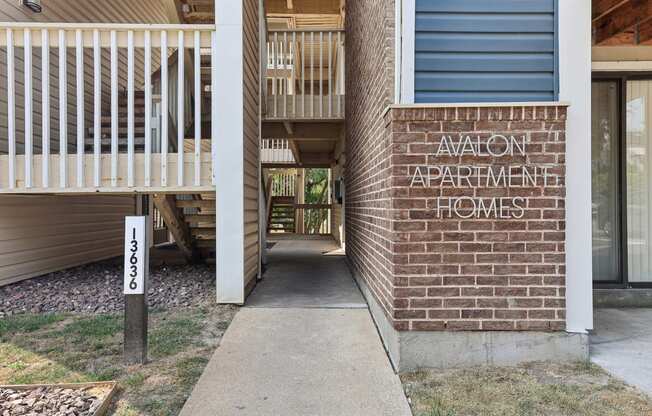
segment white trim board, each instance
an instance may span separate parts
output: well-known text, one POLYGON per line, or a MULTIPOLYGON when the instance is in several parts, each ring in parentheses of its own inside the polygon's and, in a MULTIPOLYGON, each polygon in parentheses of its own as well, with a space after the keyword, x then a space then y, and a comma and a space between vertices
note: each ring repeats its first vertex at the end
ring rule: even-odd
POLYGON ((584 333, 593 328, 592 279, 591 183, 591 0, 564 0, 559 2, 559 37, 560 99, 572 103, 568 109, 566 152, 566 196, 566 326, 568 332, 584 333))
POLYGON ((398 103, 403 104, 414 104, 415 88, 415 27, 416 11, 415 0, 401 0, 400 17, 401 26, 400 31, 401 35, 400 50, 400 72, 397 76, 400 80, 400 98, 398 103))

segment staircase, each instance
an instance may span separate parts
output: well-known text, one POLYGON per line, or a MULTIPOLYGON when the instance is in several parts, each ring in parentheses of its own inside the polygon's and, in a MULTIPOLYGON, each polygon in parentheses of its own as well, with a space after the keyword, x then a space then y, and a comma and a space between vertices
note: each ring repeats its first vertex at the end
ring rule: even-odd
POLYGON ((193 261, 199 259, 207 260, 214 259, 216 238, 215 207, 215 194, 210 192, 205 194, 185 195, 154 195, 153 199, 155 207, 159 210, 168 229, 173 236, 180 250, 187 259, 193 261))
MULTIPOLYGON (((134 152, 144 152, 145 118, 145 102, 144 91, 134 91, 134 152)), ((118 152, 123 153, 128 151, 128 98, 125 92, 118 96, 118 152)), ((112 120, 110 108, 105 108, 101 117, 101 153, 107 153, 111 151, 111 134, 112 120)), ((92 126, 87 128, 87 133, 85 141, 85 152, 92 153, 94 149, 94 131, 92 126)))
POLYGON ((295 233, 295 219, 294 196, 273 196, 271 200, 271 206, 268 221, 268 232, 273 233, 295 233))

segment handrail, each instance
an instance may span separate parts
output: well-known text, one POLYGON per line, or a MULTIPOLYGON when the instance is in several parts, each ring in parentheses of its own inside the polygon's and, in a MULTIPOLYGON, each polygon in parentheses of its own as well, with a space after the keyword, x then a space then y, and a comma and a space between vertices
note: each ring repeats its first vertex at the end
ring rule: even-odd
POLYGON ((192 31, 196 30, 207 31, 211 31, 215 30, 215 25, 209 24, 143 24, 121 23, 78 23, 56 22, 2 22, 3 29, 11 28, 20 29, 24 29, 28 28, 37 29, 47 28, 54 29, 74 29, 91 30, 95 29, 102 30, 107 30, 111 29, 120 30, 146 31, 175 30, 192 31))
POLYGON ((339 32, 344 33, 346 29, 338 28, 318 27, 320 28, 307 28, 285 29, 281 28, 277 29, 268 29, 268 32, 339 32))

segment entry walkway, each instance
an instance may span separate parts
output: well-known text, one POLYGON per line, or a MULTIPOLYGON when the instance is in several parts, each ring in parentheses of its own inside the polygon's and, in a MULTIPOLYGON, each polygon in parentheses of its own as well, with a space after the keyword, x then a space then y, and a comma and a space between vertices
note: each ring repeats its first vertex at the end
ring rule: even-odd
POLYGON ((348 270, 343 257, 331 252, 336 248, 331 241, 279 241, 270 252, 269 267, 264 279, 253 292, 245 307, 240 310, 232 322, 181 413, 182 416, 224 415, 289 416, 321 415, 328 416, 407 416, 411 414, 398 377, 392 369, 363 298, 348 270))
POLYGON ((590 339, 590 345, 591 361, 599 365, 615 376, 630 384, 639 388, 652 396, 652 309, 637 308, 629 309, 596 309, 594 313, 595 330, 590 339))

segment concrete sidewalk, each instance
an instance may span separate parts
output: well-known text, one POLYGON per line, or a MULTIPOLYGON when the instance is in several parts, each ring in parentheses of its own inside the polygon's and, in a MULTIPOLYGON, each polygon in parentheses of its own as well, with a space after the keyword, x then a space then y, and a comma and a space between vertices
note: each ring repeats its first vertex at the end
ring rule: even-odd
POLYGON ((646 308, 616 309, 611 308, 607 309, 596 309, 594 313, 595 329, 590 338, 590 349, 591 361, 597 364, 615 376, 647 393, 652 396, 652 309, 646 308))
POLYGON ((333 248, 332 243, 301 241, 299 246, 292 247, 295 242, 282 241, 275 246, 270 255, 270 268, 263 282, 250 297, 252 306, 241 309, 233 320, 182 411, 181 416, 225 415, 260 416, 270 415, 379 416, 407 416, 411 413, 399 379, 392 369, 368 310, 341 256, 326 256, 321 253, 333 248), (297 256, 294 263, 292 252, 297 256))

